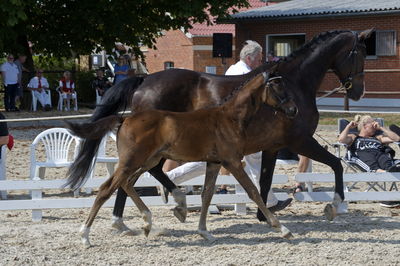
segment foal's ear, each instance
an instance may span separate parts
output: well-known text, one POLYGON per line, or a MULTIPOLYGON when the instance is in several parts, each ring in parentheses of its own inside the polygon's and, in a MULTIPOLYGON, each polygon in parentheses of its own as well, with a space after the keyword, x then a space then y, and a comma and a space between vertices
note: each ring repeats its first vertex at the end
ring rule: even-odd
POLYGON ((369 38, 375 30, 375 28, 373 28, 365 30, 360 33, 359 33, 358 37, 360 41, 364 41, 364 40, 369 38))

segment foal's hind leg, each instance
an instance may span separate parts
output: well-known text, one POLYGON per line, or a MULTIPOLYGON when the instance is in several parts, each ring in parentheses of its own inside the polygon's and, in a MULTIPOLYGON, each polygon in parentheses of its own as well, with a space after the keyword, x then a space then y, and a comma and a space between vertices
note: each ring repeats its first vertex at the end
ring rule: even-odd
POLYGON ((98 212, 101 207, 110 197, 115 190, 119 187, 122 180, 119 178, 118 169, 107 181, 100 186, 99 191, 97 195, 94 203, 90 211, 90 213, 87 219, 80 229, 81 240, 84 245, 88 247, 91 246, 89 239, 90 228, 98 212))
POLYGON ((149 209, 148 208, 141 199, 133 187, 132 183, 134 183, 139 175, 137 175, 137 177, 131 182, 126 182, 121 186, 124 190, 131 198, 142 214, 144 216, 142 217, 145 222, 145 226, 143 228, 145 236, 147 237, 150 232, 152 225, 152 215, 149 209))
POLYGON ((161 183, 170 191, 177 205, 174 209, 174 215, 178 218, 180 222, 184 222, 186 219, 187 214, 187 210, 186 195, 178 188, 176 186, 162 170, 162 167, 165 160, 163 158, 158 164, 158 165, 149 170, 149 173, 153 176, 161 183))
POLYGON ((215 238, 207 231, 206 224, 206 220, 209 206, 213 196, 215 189, 215 185, 218 173, 222 165, 219 164, 207 163, 207 167, 206 171, 205 180, 201 196, 202 199, 201 214, 199 222, 198 231, 201 236, 207 240, 211 241, 215 241, 215 238))
POLYGON ((293 237, 291 232, 285 226, 281 225, 277 218, 270 212, 264 203, 256 187, 243 169, 241 162, 237 161, 232 163, 222 165, 227 169, 227 170, 231 172, 240 184, 245 190, 250 198, 255 202, 266 218, 268 223, 277 231, 281 232, 283 237, 289 239, 293 237))

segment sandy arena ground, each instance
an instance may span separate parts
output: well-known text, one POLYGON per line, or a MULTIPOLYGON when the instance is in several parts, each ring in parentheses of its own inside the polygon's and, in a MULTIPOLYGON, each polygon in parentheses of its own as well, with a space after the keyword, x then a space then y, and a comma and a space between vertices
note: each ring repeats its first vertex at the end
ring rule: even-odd
MULTIPOLYGON (((255 218, 255 209, 253 204, 246 216, 238 216, 232 211, 223 211, 221 215, 208 215, 208 229, 217 238, 217 242, 211 244, 202 239, 196 232, 199 216, 199 212, 190 212, 186 223, 180 223, 173 215, 169 208, 152 206, 153 220, 157 227, 167 229, 164 235, 151 235, 147 239, 143 234, 136 236, 120 236, 111 229, 111 208, 102 208, 95 221, 90 235, 93 247, 86 249, 81 245, 78 235, 79 228, 88 215, 89 209, 45 210, 43 220, 37 223, 31 222, 31 211, 0 211, 0 265, 113 265, 117 264, 136 265, 278 265, 286 264, 293 265, 395 265, 400 264, 400 209, 388 209, 380 207, 378 203, 354 203, 349 205, 349 213, 339 216, 332 222, 327 222, 323 215, 324 204, 293 202, 290 207, 276 214, 279 220, 293 232, 295 239, 290 241, 283 239, 266 225, 255 218)), ((35 136, 43 129, 31 130, 11 130, 16 140, 15 148, 7 155, 7 175, 9 179, 26 179, 29 175, 29 146, 35 136)), ((126 208, 126 221, 131 228, 138 229, 143 225, 136 208, 126 208)), ((334 143, 337 130, 333 127, 320 127, 317 133, 334 143)), ((276 172, 289 174, 292 178, 297 166, 278 166, 276 172)), ((69 192, 49 191, 44 196, 60 197, 73 195, 69 192)), ((65 171, 47 171, 48 179, 65 176, 65 171)), ((27 198, 27 192, 10 192, 9 199, 27 198)), ((314 162, 313 167, 314 172, 328 172, 329 168, 314 162)), ((288 185, 278 188, 288 191, 295 185, 293 179, 288 185)), ((106 172, 101 168, 97 172, 100 176, 106 172)))

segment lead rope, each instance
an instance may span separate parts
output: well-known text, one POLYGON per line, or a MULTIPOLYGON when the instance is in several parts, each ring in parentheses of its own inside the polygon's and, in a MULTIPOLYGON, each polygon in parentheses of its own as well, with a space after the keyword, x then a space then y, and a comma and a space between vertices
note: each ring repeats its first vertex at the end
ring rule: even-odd
POLYGON ((342 83, 341 86, 336 88, 329 92, 325 94, 320 97, 316 98, 316 101, 318 101, 331 95, 337 92, 345 92, 347 90, 345 86, 342 83))

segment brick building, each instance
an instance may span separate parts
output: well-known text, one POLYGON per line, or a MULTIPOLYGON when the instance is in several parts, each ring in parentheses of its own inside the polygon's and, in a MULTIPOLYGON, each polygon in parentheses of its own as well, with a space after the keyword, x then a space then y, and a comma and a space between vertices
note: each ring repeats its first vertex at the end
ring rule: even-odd
MULTIPOLYGON (((224 74, 226 68, 235 63, 236 59, 235 57, 224 59, 225 65, 221 58, 214 58, 212 54, 213 42, 213 33, 231 33, 234 40, 235 32, 235 26, 232 24, 217 24, 209 26, 204 23, 202 24, 194 24, 192 29, 186 33, 180 30, 168 31, 163 32, 163 36, 157 39, 156 45, 157 49, 148 49, 144 50, 146 66, 149 72, 152 73, 170 68, 183 68, 203 72, 218 74, 224 74)), ((273 4, 258 0, 249 0, 250 9, 257 8, 273 4)), ((234 53, 236 47, 241 47, 241 44, 232 47, 234 53)))
MULTIPOLYGON (((350 101, 350 108, 378 106, 376 107, 400 107, 400 54, 398 33, 400 32, 400 0, 392 0, 379 1, 371 0, 359 0, 355 1, 343 0, 294 0, 241 12, 234 15, 232 21, 236 26, 236 46, 247 39, 253 39, 260 43, 266 51, 274 51, 276 56, 285 56, 319 33, 337 29, 347 29, 359 31, 375 27, 376 32, 367 43, 368 55, 365 64, 365 82, 366 96, 358 102, 350 101)), ((334 73, 328 73, 325 78, 320 91, 328 91, 338 86, 339 82, 334 73)), ((338 94, 317 103, 322 106, 343 106, 343 96, 338 94)), ((235 50, 236 58, 239 50, 235 50)))

